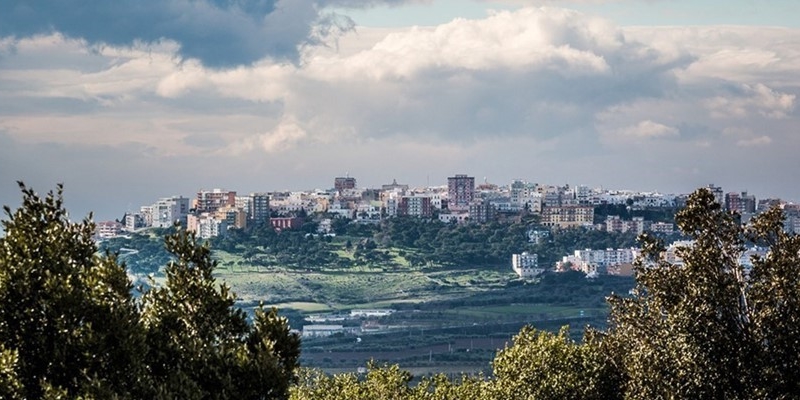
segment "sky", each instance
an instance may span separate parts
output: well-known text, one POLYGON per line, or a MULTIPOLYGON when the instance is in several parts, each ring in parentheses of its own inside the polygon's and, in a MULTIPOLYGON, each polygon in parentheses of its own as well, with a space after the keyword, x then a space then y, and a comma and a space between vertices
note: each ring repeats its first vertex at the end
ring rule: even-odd
POLYGON ((21 180, 41 193, 64 183, 66 204, 75 220, 93 211, 97 220, 115 219, 168 195, 194 196, 198 189, 223 188, 242 192, 331 188, 334 176, 352 175, 363 188, 396 181, 416 186, 445 184, 448 176, 464 173, 500 185, 520 178, 531 182, 679 193, 712 183, 729 192, 746 190, 758 196, 800 201, 796 172, 800 164, 800 19, 800 2, 793 0, 612 0, 536 1, 512 0, 122 0, 86 5, 85 1, 6 0, 0 18, 0 204, 17 207, 22 199, 16 182, 21 180))

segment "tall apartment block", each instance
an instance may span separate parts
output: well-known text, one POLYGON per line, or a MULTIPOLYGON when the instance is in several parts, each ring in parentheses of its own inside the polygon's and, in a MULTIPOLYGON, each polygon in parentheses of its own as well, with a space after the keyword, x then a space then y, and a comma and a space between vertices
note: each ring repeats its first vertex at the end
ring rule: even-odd
POLYGON ((348 189, 356 189, 356 179, 352 177, 347 176, 345 177, 336 177, 334 180, 334 186, 335 190, 340 191, 348 189))
POLYGON ((453 177, 448 177, 448 208, 455 209, 468 210, 470 203, 474 200, 475 182, 474 177, 470 177, 466 175, 456 175, 453 177))
POLYGON ((757 204, 755 196, 749 195, 746 191, 740 193, 732 192, 725 195, 725 206, 728 211, 737 211, 740 213, 754 213, 756 209, 756 204, 757 204))
POLYGON ((195 209, 197 213, 202 213, 206 212, 211 213, 216 212, 219 208, 227 206, 236 206, 236 191, 227 191, 220 189, 214 189, 210 191, 201 190, 197 193, 195 209))
POLYGON ((249 213, 249 217, 254 223, 259 224, 268 222, 270 215, 270 210, 269 195, 266 193, 251 193, 250 196, 249 213))
POLYGON ((156 203, 151 206, 150 216, 151 220, 151 226, 161 228, 166 228, 171 227, 176 221, 185 226, 187 222, 186 218, 189 212, 190 199, 179 196, 159 199, 156 203))

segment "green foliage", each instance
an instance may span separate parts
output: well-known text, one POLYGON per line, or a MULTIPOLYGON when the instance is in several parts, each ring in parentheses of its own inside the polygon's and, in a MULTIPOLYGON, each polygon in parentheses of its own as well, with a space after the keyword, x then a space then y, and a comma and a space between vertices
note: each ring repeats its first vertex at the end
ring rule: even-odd
POLYGON ((0 343, 0 398, 12 400, 23 399, 23 386, 19 379, 17 370, 18 360, 18 353, 13 350, 7 350, 0 343))
POLYGON ((412 379, 411 374, 401 369, 396 365, 379 367, 373 363, 368 366, 366 376, 362 377, 351 373, 329 376, 315 370, 304 370, 300 383, 291 389, 290 400, 446 400, 473 400, 486 399, 488 394, 488 385, 485 380, 478 378, 463 377, 461 381, 457 383, 442 375, 425 378, 416 386, 409 385, 412 379))
POLYGON ((92 238, 95 226, 88 218, 80 223, 71 223, 63 206, 62 189, 41 198, 22 184, 23 205, 13 213, 6 207, 9 220, 2 222, 7 235, 0 240, 0 397, 60 399, 73 398, 187 399, 240 398, 244 399, 285 398, 292 383, 299 353, 299 337, 289 332, 287 321, 274 311, 257 310, 254 325, 249 324, 244 313, 234 307, 234 297, 226 286, 217 286, 211 273, 215 265, 207 247, 198 245, 193 235, 177 232, 167 237, 166 246, 174 259, 166 268, 167 285, 146 292, 140 304, 133 299, 130 284, 124 268, 113 254, 98 254, 92 238))
POLYGON ((62 202, 61 189, 42 198, 20 183, 24 195, 22 207, 13 213, 6 207, 9 220, 3 222, 6 234, 0 241, 0 344, 17 354, 17 373, 25 398, 41 398, 46 387, 63 391, 71 397, 80 396, 106 397, 112 394, 131 398, 138 392, 144 365, 142 360, 144 344, 136 307, 130 295, 131 288, 124 270, 113 256, 97 256, 95 246, 91 238, 95 227, 88 219, 76 224, 70 223, 62 202))
POLYGON ((618 389, 619 376, 596 341, 590 340, 579 345, 570 339, 568 327, 563 327, 558 334, 537 330, 531 327, 525 327, 514 339, 514 344, 500 352, 493 362, 495 379, 492 384, 493 399, 608 399, 620 398, 621 394, 618 389))
POLYGON ((662 248, 657 241, 646 240, 644 248, 648 259, 639 266, 635 294, 632 298, 612 298, 612 329, 609 334, 618 346, 615 357, 620 360, 628 377, 626 387, 627 398, 638 399, 661 398, 718 398, 741 399, 764 398, 789 398, 800 389, 800 283, 800 238, 782 232, 782 212, 774 210, 756 217, 749 226, 740 226, 735 215, 724 212, 708 190, 700 190, 691 195, 686 206, 676 217, 679 228, 694 239, 694 245, 679 252, 685 265, 679 267, 671 265, 659 257, 662 248), (746 244, 768 243, 771 249, 765 258, 755 260, 753 269, 748 273, 737 261, 746 244))

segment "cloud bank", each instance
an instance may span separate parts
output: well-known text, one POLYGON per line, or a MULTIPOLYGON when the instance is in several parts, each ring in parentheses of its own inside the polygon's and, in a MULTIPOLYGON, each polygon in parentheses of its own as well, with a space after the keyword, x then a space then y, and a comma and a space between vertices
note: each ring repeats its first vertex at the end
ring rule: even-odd
MULTIPOLYGON (((163 34, 117 40, 64 29, 17 30, 0 41, 0 133, 17 154, 34 154, 49 149, 36 177, 64 175, 91 190, 92 174, 109 174, 154 186, 146 196, 169 195, 156 188, 226 186, 243 190, 327 187, 331 176, 351 171, 364 185, 376 185, 395 178, 417 184, 436 183, 457 171, 486 177, 499 183, 519 177, 536 181, 682 191, 713 182, 728 188, 800 199, 800 190, 787 185, 797 164, 795 150, 799 148, 797 98, 800 88, 800 30, 756 27, 713 27, 625 28, 601 18, 561 8, 531 8, 493 13, 480 20, 459 19, 435 27, 386 30, 358 28, 339 37, 337 46, 300 46, 291 58, 262 57, 264 53, 281 53, 261 42, 232 49, 199 46, 194 56, 179 37, 202 31, 188 25, 168 37, 163 34), (90 168, 83 160, 101 153, 116 153, 114 167, 90 168), (229 57, 226 51, 250 56, 229 57)), ((207 2, 170 2, 155 7, 180 7, 181 13, 228 14, 227 23, 241 25, 241 36, 283 10, 283 3, 207 2)), ((6 175, 27 175, 24 158, 1 154, 6 175)), ((317 28, 304 27, 284 43, 296 43, 317 28)), ((316 10, 293 21, 313 21, 320 13, 316 10)))
POLYGON ((327 0, 323 1, 301 0, 119 0, 87 3, 79 0, 9 0, 4 2, 3 11, 0 15, 0 36, 22 38, 58 33, 70 38, 85 40, 89 44, 99 46, 130 46, 137 43, 156 43, 169 40, 179 45, 179 54, 185 58, 194 58, 211 67, 225 67, 250 64, 264 58, 295 60, 302 46, 322 43, 332 34, 353 29, 353 21, 343 16, 324 11, 327 6, 368 7, 378 4, 402 3, 398 0, 379 1, 327 0))

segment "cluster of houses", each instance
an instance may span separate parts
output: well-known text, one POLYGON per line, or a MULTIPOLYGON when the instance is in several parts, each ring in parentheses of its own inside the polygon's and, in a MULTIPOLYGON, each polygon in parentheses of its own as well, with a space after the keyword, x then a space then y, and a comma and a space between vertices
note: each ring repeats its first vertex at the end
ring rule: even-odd
MULTIPOLYGON (((687 196, 652 192, 638 192, 622 190, 591 189, 584 185, 549 185, 517 180, 501 186, 485 182, 476 185, 474 177, 462 174, 447 177, 447 185, 414 188, 394 181, 377 188, 359 188, 354 177, 335 177, 332 188, 324 190, 259 192, 245 195, 223 189, 199 190, 194 197, 175 196, 162 198, 125 215, 124 220, 97 223, 97 239, 107 239, 123 233, 151 227, 169 227, 177 223, 205 238, 223 235, 231 228, 243 228, 253 224, 269 224, 277 230, 296 229, 302 225, 304 215, 313 214, 321 215, 320 230, 330 229, 332 219, 339 218, 361 223, 379 223, 382 219, 404 216, 439 220, 450 223, 485 223, 506 215, 525 213, 538 215, 541 225, 548 229, 560 229, 580 227, 620 232, 633 231, 637 233, 651 231, 669 234, 675 229, 671 223, 647 221, 640 217, 624 220, 618 216, 609 215, 603 223, 594 224, 595 208, 602 205, 624 205, 632 210, 681 207, 687 196)), ((766 199, 756 202, 755 197, 744 192, 723 194, 721 187, 707 186, 728 209, 739 211, 745 217, 775 204, 781 205, 787 212, 787 231, 800 231, 800 205, 783 203, 776 199, 766 199)), ((541 239, 542 231, 538 231, 532 241, 541 239)))
MULTIPOLYGON (((634 272, 633 265, 641 253, 641 249, 637 248, 615 249, 588 249, 576 250, 570 255, 563 256, 561 261, 557 262, 555 268, 555 272, 563 272, 571 270, 583 272, 589 277, 595 277, 602 274, 622 276, 632 276, 634 272)), ((544 268, 539 267, 536 254, 524 253, 512 255, 512 269, 521 279, 529 279, 537 277, 544 272, 544 268)), ((680 249, 692 248, 693 241, 679 240, 671 243, 662 254, 663 260, 675 266, 683 265, 680 249)), ((753 246, 742 251, 737 260, 747 274, 753 268, 753 257, 765 257, 768 251, 767 247, 753 246)))

